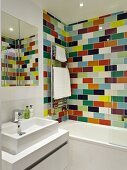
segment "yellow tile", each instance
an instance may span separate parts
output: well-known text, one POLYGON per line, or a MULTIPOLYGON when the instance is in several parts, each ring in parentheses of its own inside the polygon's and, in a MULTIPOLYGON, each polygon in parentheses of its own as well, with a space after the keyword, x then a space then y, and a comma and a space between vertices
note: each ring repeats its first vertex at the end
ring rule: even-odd
POLYGON ((101 72, 105 71, 105 67, 103 66, 94 66, 93 69, 94 72, 101 72))
POLYGON ((27 60, 29 58, 26 56, 22 56, 21 59, 21 61, 27 60))
POLYGON ((48 110, 44 110, 44 117, 47 117, 48 115, 48 110))
POLYGON ((20 80, 24 80, 25 77, 24 76, 20 76, 19 79, 20 80))
POLYGON ((51 59, 48 59, 47 64, 49 66, 51 66, 51 59))
POLYGON ((110 102, 111 102, 111 96, 99 96, 99 101, 110 102))
POLYGON ((8 60, 8 64, 16 64, 16 61, 12 60, 8 60))
POLYGON ((67 31, 62 30, 61 33, 63 36, 69 36, 69 33, 65 32, 67 31))
POLYGON ((36 71, 31 73, 33 74, 31 75, 38 76, 38 71, 36 71))
POLYGON ((83 46, 75 46, 77 47, 73 47, 72 50, 73 51, 82 51, 83 50, 83 46))
POLYGON ((113 28, 125 25, 125 21, 123 20, 119 20, 121 21, 116 21, 111 23, 111 28, 113 28))

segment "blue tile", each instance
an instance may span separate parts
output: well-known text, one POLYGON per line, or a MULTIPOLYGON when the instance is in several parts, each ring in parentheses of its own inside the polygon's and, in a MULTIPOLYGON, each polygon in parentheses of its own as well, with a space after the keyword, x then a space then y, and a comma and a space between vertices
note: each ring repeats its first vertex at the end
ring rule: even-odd
POLYGON ((118 108, 121 109, 127 109, 127 103, 123 103, 121 102, 119 103, 118 104, 118 108))
POLYGON ((111 89, 111 85, 109 84, 99 84, 99 89, 111 89))
POLYGON ((51 46, 51 42, 47 40, 44 39, 43 41, 43 45, 47 46, 51 46))
POLYGON ((72 31, 73 29, 73 27, 71 26, 65 26, 65 31, 72 31))
POLYGON ((87 66, 87 62, 78 62, 78 67, 86 67, 87 66))
POLYGON ((77 36, 73 36, 72 39, 73 41, 77 41, 82 39, 82 35, 75 35, 77 36))
POLYGON ((124 64, 127 64, 127 58, 124 59, 124 64))
POLYGON ((73 92, 73 94, 83 94, 83 90, 81 89, 74 89, 73 92))
POLYGON ((93 60, 103 60, 104 58, 104 54, 95 54, 97 55, 93 55, 93 60))
POLYGON ((62 121, 64 121, 68 120, 68 116, 66 115, 62 117, 62 121))
POLYGON ((94 118, 97 118, 104 119, 105 115, 101 113, 94 112, 94 118))
POLYGON ((88 39, 88 44, 93 44, 99 42, 99 37, 94 37, 96 38, 92 38, 88 39))
POLYGON ((118 41, 118 45, 126 45, 127 43, 127 38, 125 39, 119 39, 118 41))
POLYGON ((124 128, 127 128, 127 122, 124 122, 124 128))

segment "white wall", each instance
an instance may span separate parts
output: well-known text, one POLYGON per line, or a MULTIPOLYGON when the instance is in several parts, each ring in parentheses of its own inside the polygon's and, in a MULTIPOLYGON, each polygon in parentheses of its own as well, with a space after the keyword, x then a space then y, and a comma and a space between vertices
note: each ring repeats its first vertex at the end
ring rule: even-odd
POLYGON ((43 106, 43 58, 42 54, 43 40, 43 25, 42 10, 34 4, 29 0, 1 0, 2 4, 2 8, 1 6, 2 11, 6 12, 11 15, 15 16, 15 17, 33 25, 38 27, 38 33, 39 53, 39 86, 33 87, 1 87, 0 90, 0 95, 2 108, 1 112, 2 111, 1 115, 2 117, 2 122, 6 122, 13 119, 12 118, 13 110, 21 108, 22 110, 25 106, 26 105, 33 104, 36 115, 40 116, 44 115, 42 114, 43 106))

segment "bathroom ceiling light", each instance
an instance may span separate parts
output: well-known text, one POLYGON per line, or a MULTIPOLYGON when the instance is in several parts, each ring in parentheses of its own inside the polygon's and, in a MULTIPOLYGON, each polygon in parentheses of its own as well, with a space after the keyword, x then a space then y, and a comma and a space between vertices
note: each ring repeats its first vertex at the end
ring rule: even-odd
POLYGON ((82 1, 80 4, 80 7, 83 7, 84 5, 82 1))
POLYGON ((99 30, 102 30, 102 27, 100 25, 99 30))
POLYGON ((14 31, 14 30, 11 26, 9 29, 10 31, 14 31))

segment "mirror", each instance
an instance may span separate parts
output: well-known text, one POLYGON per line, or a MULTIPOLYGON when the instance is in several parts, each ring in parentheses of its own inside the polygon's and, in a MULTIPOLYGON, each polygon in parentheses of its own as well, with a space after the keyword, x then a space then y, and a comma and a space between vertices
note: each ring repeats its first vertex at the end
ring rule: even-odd
POLYGON ((38 78, 39 73, 38 70, 38 31, 37 27, 36 27, 18 19, 4 12, 2 12, 2 16, 1 21, 2 25, 1 32, 2 37, 1 38, 1 85, 5 87, 6 86, 37 86, 39 81, 38 78))

